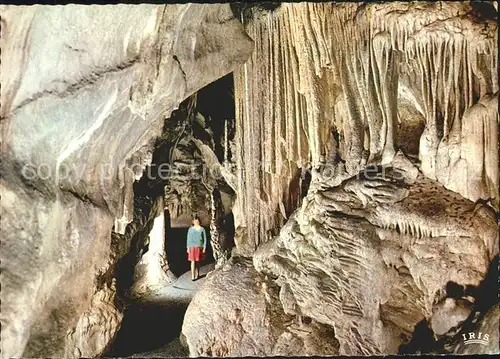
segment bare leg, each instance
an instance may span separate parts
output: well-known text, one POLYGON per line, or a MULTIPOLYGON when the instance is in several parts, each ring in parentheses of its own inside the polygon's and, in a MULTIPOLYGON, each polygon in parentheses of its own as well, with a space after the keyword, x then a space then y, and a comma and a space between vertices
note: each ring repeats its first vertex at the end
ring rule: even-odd
POLYGON ((191 261, 191 279, 194 280, 195 278, 195 271, 196 263, 195 261, 191 261))
POLYGON ((195 262, 196 264, 196 279, 200 278, 199 277, 199 262, 195 262))

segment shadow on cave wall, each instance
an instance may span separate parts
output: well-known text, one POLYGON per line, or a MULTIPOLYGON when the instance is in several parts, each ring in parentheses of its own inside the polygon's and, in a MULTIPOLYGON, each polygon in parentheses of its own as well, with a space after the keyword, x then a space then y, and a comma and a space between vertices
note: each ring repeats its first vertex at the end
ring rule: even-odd
POLYGON ((283 214, 279 204, 276 207, 274 211, 275 215, 274 221, 275 227, 268 230, 266 234, 266 241, 269 241, 279 234, 280 230, 284 224, 290 217, 302 204, 303 199, 305 198, 308 192, 311 180, 311 175, 310 168, 306 167, 302 168, 297 168, 294 173, 288 184, 288 186, 284 192, 282 198, 284 212, 283 214))
MULTIPOLYGON (((110 350, 102 356, 103 358, 112 357, 123 357, 130 356, 137 353, 146 352, 167 346, 171 343, 170 348, 165 348, 164 350, 167 357, 186 357, 190 354, 180 344, 178 337, 181 330, 185 312, 187 308, 187 304, 179 303, 176 305, 164 306, 160 306, 153 304, 133 304, 127 307, 121 326, 119 333, 110 350)), ((164 357, 164 355, 158 355, 158 357, 164 357)))
POLYGON ((264 13, 271 12, 275 10, 281 6, 281 2, 274 2, 270 1, 266 2, 255 1, 251 2, 239 2, 231 3, 231 9, 235 18, 245 23, 252 19, 257 13, 264 13))
POLYGON ((485 315, 500 301, 498 296, 490 295, 499 292, 499 254, 491 262, 485 279, 477 286, 469 286, 465 287, 453 282, 448 282, 446 286, 446 296, 449 298, 460 299, 469 296, 475 299, 473 310, 465 322, 458 328, 457 328, 449 335, 436 339, 429 323, 424 319, 416 325, 411 339, 408 343, 400 346, 399 353, 404 355, 411 354, 450 354, 447 348, 454 348, 458 342, 462 340, 461 333, 474 332, 476 325, 481 322, 485 315))

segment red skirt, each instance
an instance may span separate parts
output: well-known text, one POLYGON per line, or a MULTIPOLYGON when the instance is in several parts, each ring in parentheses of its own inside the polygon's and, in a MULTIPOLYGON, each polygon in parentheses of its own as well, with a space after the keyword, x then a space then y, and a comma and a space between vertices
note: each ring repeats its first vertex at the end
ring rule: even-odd
POLYGON ((202 247, 189 247, 188 250, 188 260, 191 261, 195 261, 197 262, 203 260, 205 255, 204 255, 202 247))

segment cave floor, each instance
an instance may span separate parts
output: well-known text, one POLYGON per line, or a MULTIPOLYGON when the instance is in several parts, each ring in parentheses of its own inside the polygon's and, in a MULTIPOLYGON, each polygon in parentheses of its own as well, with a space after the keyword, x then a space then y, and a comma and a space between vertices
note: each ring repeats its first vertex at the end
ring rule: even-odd
POLYGON ((195 281, 191 281, 190 276, 190 272, 187 272, 180 276, 176 281, 165 286, 152 293, 147 297, 141 298, 141 302, 151 304, 155 303, 160 305, 163 304, 168 305, 184 303, 188 305, 194 295, 205 280, 207 274, 215 268, 214 262, 200 267, 200 278, 195 281))
POLYGON ((200 278, 196 281, 191 281, 189 272, 184 273, 176 281, 165 286, 145 297, 138 298, 126 308, 121 327, 111 349, 104 357, 141 357, 145 358, 152 357, 189 357, 189 351, 182 346, 179 338, 181 331, 185 312, 189 303, 198 289, 204 282, 207 274, 214 269, 214 263, 200 267, 200 278))

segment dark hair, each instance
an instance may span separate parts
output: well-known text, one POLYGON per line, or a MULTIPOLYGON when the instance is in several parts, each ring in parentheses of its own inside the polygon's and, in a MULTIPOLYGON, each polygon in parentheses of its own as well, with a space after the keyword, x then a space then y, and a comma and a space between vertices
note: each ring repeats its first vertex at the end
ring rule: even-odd
POLYGON ((192 220, 197 220, 201 222, 200 218, 198 214, 194 213, 192 216, 192 220))

